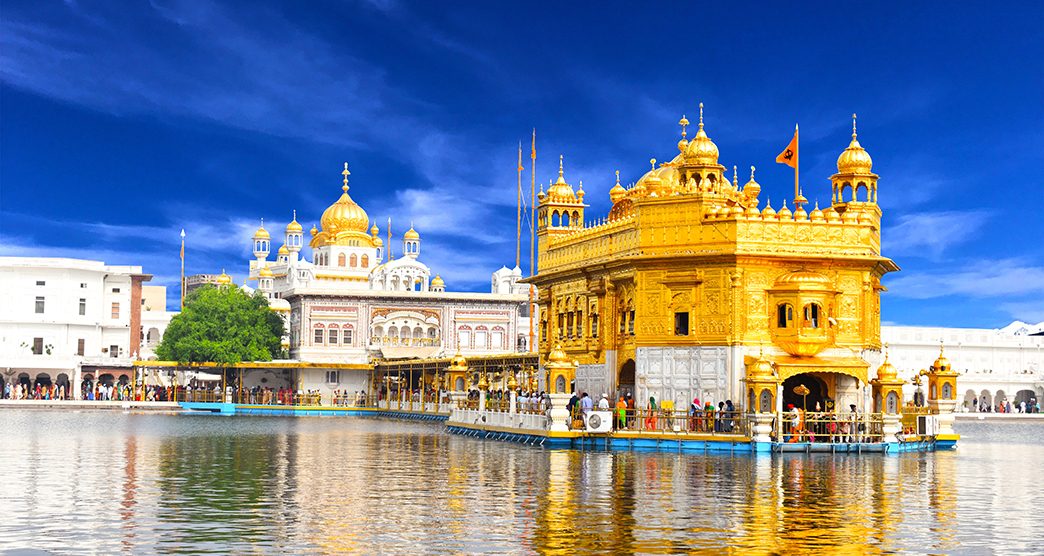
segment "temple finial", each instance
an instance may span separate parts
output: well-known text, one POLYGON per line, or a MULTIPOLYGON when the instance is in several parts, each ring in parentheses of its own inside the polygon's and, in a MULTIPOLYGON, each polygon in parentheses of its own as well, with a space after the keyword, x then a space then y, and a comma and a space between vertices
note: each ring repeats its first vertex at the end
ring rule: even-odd
POLYGON ((750 179, 753 181, 754 179, 756 167, 753 165, 750 167, 751 171, 750 179))
POLYGON ((657 162, 655 158, 651 158, 650 161, 651 166, 654 171, 656 167, 656 162, 657 162))
POLYGON ((264 228, 264 221, 263 216, 260 220, 260 227, 263 228, 264 228))
POLYGON ((616 185, 620 185, 620 171, 618 170, 615 171, 616 181, 616 185))
POLYGON ((733 184, 736 189, 738 189, 738 169, 736 165, 734 165, 733 168, 733 184))
POLYGON ((564 156, 560 154, 560 160, 559 177, 560 179, 564 179, 564 156))
POLYGON ((342 171, 343 179, 343 185, 342 189, 346 194, 349 188, 348 183, 348 177, 350 174, 348 167, 348 163, 344 161, 344 170, 342 171))
POLYGON ((704 125, 703 120, 703 111, 704 105, 701 101, 699 104, 700 115, 699 118, 699 128, 702 130, 704 125))
POLYGON ((690 123, 684 114, 679 121, 679 125, 681 125, 682 129, 682 138, 685 139, 687 135, 686 128, 690 123))
POLYGON ((856 125, 857 121, 857 117, 856 113, 852 113, 852 136, 854 140, 857 136, 857 127, 856 125))
POLYGON ((293 209, 293 221, 296 221, 296 209, 293 209))

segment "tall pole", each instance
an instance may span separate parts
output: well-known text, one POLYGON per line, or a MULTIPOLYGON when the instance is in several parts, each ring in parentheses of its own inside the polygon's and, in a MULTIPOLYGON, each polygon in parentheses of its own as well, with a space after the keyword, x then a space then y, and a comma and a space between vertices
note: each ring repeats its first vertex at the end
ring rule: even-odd
POLYGON ((185 290, 185 238, 186 234, 183 228, 180 233, 181 240, 180 259, 181 268, 180 273, 180 309, 184 310, 185 290))
POLYGON ((520 267, 521 220, 522 216, 522 173, 524 169, 522 163, 522 151, 521 142, 519 142, 518 151, 518 163, 517 167, 518 175, 517 202, 517 222, 516 245, 516 267, 520 267))
POLYGON ((392 257, 391 252, 392 245, 391 244, 392 239, 391 224, 392 222, 391 217, 388 217, 388 221, 387 232, 388 239, 386 251, 386 262, 391 260, 392 257))
MULTIPOLYGON (((536 159, 535 134, 535 127, 532 134, 531 163, 531 196, 529 230, 530 232, 530 255, 529 272, 531 279, 535 274, 535 214, 536 210, 535 183, 535 163, 536 159)), ((535 345, 535 336, 534 319, 536 318, 534 310, 534 300, 535 288, 534 284, 530 283, 529 292, 529 351, 534 353, 538 351, 535 345)))
POLYGON ((799 182, 799 158, 800 154, 799 141, 799 132, 798 125, 795 123, 795 141, 796 145, 795 154, 795 194, 794 199, 797 200, 801 198, 799 182))

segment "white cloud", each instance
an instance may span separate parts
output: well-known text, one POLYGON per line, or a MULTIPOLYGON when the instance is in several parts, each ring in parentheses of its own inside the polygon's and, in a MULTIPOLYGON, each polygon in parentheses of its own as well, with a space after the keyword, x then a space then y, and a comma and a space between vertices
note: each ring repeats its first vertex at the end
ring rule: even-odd
MULTIPOLYGON (((977 298, 999 298, 1003 297, 1016 298, 1022 296, 1039 296, 1034 299, 1039 303, 1040 296, 1044 296, 1044 266, 1027 264, 1015 259, 969 261, 951 272, 922 272, 915 274, 904 274, 885 281, 891 295, 913 299, 930 299, 954 296, 977 298)), ((1006 310, 1010 310, 1022 303, 1008 300, 1006 310)))
POLYGON ((968 211, 949 211, 912 213, 899 216, 897 223, 886 227, 882 235, 883 251, 891 255, 901 255, 937 258, 948 248, 972 239, 979 231, 991 215, 987 211, 977 210, 968 211))
POLYGON ((1044 322, 1044 302, 1040 298, 1028 300, 1002 303, 998 307, 1009 314, 1013 319, 1031 323, 1040 322, 1044 322))

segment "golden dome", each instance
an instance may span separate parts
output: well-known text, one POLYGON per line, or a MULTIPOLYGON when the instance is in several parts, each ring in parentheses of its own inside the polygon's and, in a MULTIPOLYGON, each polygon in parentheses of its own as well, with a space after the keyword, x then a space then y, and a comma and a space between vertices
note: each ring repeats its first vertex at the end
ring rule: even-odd
POLYGON ((223 268, 222 274, 218 276, 217 281, 217 285, 228 285, 232 284, 232 280, 231 276, 227 275, 223 268))
POLYGON ((842 152, 837 160, 837 165, 838 173, 846 173, 867 174, 871 173, 872 165, 872 159, 865 149, 863 149, 857 139, 855 114, 853 114, 853 130, 851 144, 842 152))
POLYGON ((253 239, 258 240, 266 240, 271 238, 270 234, 264 227, 262 218, 260 227, 258 228, 253 237, 253 239))
POLYGON ((747 208, 745 213, 747 217, 752 218, 756 218, 760 215, 760 211, 757 207, 755 202, 751 202, 747 208))
POLYGON ((296 217, 296 209, 293 212, 293 219, 286 227, 286 233, 299 233, 303 232, 303 228, 300 223, 297 222, 296 217))
POLYGON ((832 290, 832 281, 827 277, 819 273, 804 269, 801 269, 781 275, 775 282, 774 288, 818 289, 823 290, 832 290))
POLYGON ((790 220, 792 216, 790 209, 786 205, 785 199, 783 205, 777 214, 780 220, 790 220))
POLYGON ((703 114, 703 103, 700 103, 700 117, 698 126, 698 130, 695 136, 688 144, 686 148, 686 158, 689 163, 704 165, 716 165, 718 160, 719 152, 717 147, 704 131, 703 114))
POLYGON ((877 371, 877 381, 891 381, 896 379, 898 375, 896 368, 889 362, 887 353, 886 352, 885 360, 877 371))
POLYGON ((420 238, 419 234, 411 225, 410 229, 404 233, 403 238, 405 240, 419 240, 420 238))
POLYGON ((770 378, 774 376, 775 372, 771 362, 764 358, 763 351, 754 363, 747 368, 747 378, 770 378))
POLYGON ((467 361, 461 354, 458 350, 455 356, 451 360, 449 367, 453 370, 461 370, 467 368, 467 361))
POLYGON ((279 249, 278 251, 278 255, 284 256, 289 254, 289 250, 285 244, 283 244, 279 249))
POLYGON ((777 214, 775 210, 771 206, 770 199, 766 206, 762 211, 762 217, 765 219, 775 219, 777 214))
POLYGON ((341 197, 324 211, 319 222, 324 233, 334 235, 340 232, 350 231, 366 233, 370 220, 367 214, 358 204, 354 202, 348 194, 348 174, 347 162, 345 164, 343 186, 343 192, 341 197))
POLYGON ((809 214, 811 222, 823 222, 826 218, 823 212, 818 205, 818 201, 816 201, 813 211, 809 214))
MULTIPOLYGON (((749 181, 743 186, 743 193, 751 197, 756 197, 760 194, 761 186, 755 180, 754 174, 755 172, 755 166, 751 166, 751 173, 749 181)), ((735 166, 734 168, 734 177, 735 175, 735 166)))
POLYGON ((567 355, 564 351, 560 344, 556 344, 552 351, 548 354, 547 361, 550 363, 568 363, 569 360, 567 355))
POLYGON ((616 172, 616 183, 613 188, 609 191, 610 199, 614 204, 624 197, 626 194, 626 190, 621 184, 619 178, 619 169, 616 172))
POLYGON ((379 233, 379 229, 377 225, 375 224, 374 223, 370 229, 370 234, 375 237, 378 237, 379 233))
POLYGON ((437 274, 432 280, 430 284, 433 287, 445 287, 445 283, 443 279, 437 274))
POLYGON ((948 359, 944 356, 943 347, 944 346, 940 346, 940 353, 938 357, 933 364, 931 371, 938 373, 940 372, 945 373, 950 371, 950 363, 948 359))
POLYGON ((379 236, 373 236, 373 246, 376 247, 383 247, 384 243, 381 237, 379 236))
POLYGON ((560 166, 558 179, 549 188, 547 194, 552 200, 563 201, 576 201, 576 196, 571 186, 565 181, 564 176, 563 156, 560 154, 560 166))
POLYGON ((268 266, 264 266, 259 270, 258 275, 260 277, 272 277, 273 273, 268 266))

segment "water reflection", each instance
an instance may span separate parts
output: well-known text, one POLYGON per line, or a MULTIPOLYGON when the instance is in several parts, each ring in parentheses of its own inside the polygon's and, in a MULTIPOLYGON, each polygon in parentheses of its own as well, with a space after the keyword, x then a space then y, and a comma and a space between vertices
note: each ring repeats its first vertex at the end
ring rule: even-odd
POLYGON ((966 425, 960 451, 895 457, 816 454, 779 457, 544 450, 503 443, 489 443, 445 434, 437 426, 373 420, 6 411, 0 414, 5 435, 0 462, 5 472, 0 483, 0 546, 103 554, 178 553, 476 553, 679 553, 726 549, 759 553, 802 552, 830 548, 832 552, 979 552, 1000 547, 1015 552, 1040 551, 1035 529, 1044 525, 1034 508, 1044 493, 1039 477, 1024 473, 1028 461, 1038 467, 1044 456, 1039 441, 1044 425, 966 425))

